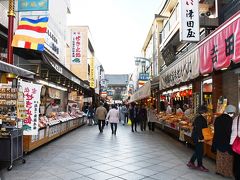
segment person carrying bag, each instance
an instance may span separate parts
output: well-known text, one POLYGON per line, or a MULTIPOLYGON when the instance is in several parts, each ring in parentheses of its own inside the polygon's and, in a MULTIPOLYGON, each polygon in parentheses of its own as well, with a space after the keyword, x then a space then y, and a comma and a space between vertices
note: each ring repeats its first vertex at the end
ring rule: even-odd
POLYGON ((237 118, 237 124, 234 126, 233 124, 232 130, 232 134, 231 138, 232 142, 231 140, 232 144, 232 148, 235 153, 240 154, 240 141, 239 126, 239 115, 237 118))
POLYGON ((232 145, 232 149, 234 153, 233 152, 234 160, 233 167, 233 171, 235 179, 236 180, 240 180, 240 131, 239 124, 240 126, 239 117, 238 115, 233 121, 232 130, 231 139, 230 144, 232 145))

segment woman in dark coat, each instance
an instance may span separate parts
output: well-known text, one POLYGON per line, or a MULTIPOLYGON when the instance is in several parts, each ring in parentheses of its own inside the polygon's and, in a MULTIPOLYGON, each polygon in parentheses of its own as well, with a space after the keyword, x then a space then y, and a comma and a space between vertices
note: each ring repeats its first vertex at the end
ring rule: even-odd
POLYGON ((201 171, 208 172, 209 170, 203 166, 202 159, 203 159, 204 147, 204 138, 201 130, 208 127, 207 122, 203 115, 207 112, 207 107, 203 105, 199 107, 198 111, 199 115, 197 116, 196 117, 193 124, 193 130, 192 135, 195 146, 195 151, 187 165, 188 167, 193 169, 197 169, 201 171), (197 160, 198 165, 196 167, 195 165, 195 161, 197 160))
POLYGON ((217 152, 216 161, 216 173, 227 177, 233 177, 233 160, 232 149, 230 143, 231 134, 232 130, 232 125, 234 113, 236 112, 236 107, 232 105, 228 105, 226 108, 225 113, 224 113, 215 119, 214 126, 214 135, 213 139, 212 150, 213 152, 217 152))

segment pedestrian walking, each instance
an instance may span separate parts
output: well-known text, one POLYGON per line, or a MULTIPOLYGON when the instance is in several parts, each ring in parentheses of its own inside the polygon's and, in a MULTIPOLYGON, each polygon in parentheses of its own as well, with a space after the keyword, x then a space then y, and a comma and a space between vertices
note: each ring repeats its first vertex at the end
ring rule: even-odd
POLYGON ((193 169, 197 169, 201 171, 208 172, 209 170, 203 166, 203 162, 202 162, 204 150, 204 139, 203 135, 202 130, 203 129, 208 127, 207 122, 207 121, 204 116, 207 111, 208 111, 206 106, 203 105, 198 108, 198 114, 195 119, 193 125, 192 137, 195 145, 195 151, 187 165, 188 167, 193 169), (197 160, 198 165, 196 166, 195 167, 195 162, 197 158, 197 160))
MULTIPOLYGON (((108 103, 105 102, 103 106, 106 108, 106 109, 108 113, 110 108, 108 104, 108 103)), ((105 121, 106 126, 108 126, 108 121, 105 121)))
POLYGON ((137 132, 137 128, 138 118, 138 109, 135 103, 131 103, 130 112, 130 116, 131 122, 132 132, 134 132, 134 126, 135 128, 135 132, 137 132))
POLYGON ((100 133, 102 133, 105 125, 105 120, 107 115, 107 111, 105 107, 103 107, 103 103, 101 102, 100 101, 100 105, 96 110, 96 117, 98 121, 98 125, 100 133))
POLYGON ((126 123, 128 123, 129 117, 129 105, 126 105, 126 110, 125 117, 126 123))
POLYGON ((139 118, 141 131, 145 131, 146 130, 147 118, 147 110, 144 105, 145 104, 141 104, 139 111, 138 115, 139 113, 139 118))
MULTIPOLYGON (((232 126, 232 130, 230 143, 232 146, 234 142, 237 137, 240 137, 240 119, 239 114, 238 116, 234 118, 232 126)), ((233 172, 235 179, 236 180, 240 180, 240 154, 239 154, 235 152, 233 152, 233 159, 234 157, 233 164, 233 172)))
POLYGON ((156 112, 156 109, 155 111, 156 107, 157 106, 153 105, 148 109, 148 113, 147 111, 148 115, 147 114, 148 119, 148 123, 149 131, 154 131, 155 129, 156 115, 155 116, 156 112))
POLYGON ((212 146, 212 150, 213 152, 217 152, 216 159, 216 174, 218 174, 227 177, 233 177, 233 160, 232 149, 230 143, 232 128, 233 117, 236 111, 236 107, 232 105, 228 105, 226 108, 224 113, 215 119, 214 126, 214 133, 212 146))
POLYGON ((91 126, 93 125, 94 111, 92 104, 91 106, 90 104, 87 111, 88 125, 91 126))
POLYGON ((117 126, 118 122, 119 124, 119 111, 116 105, 114 105, 116 104, 112 105, 112 109, 110 110, 109 111, 107 115, 106 120, 107 118, 111 126, 112 134, 115 134, 116 136, 117 126))
POLYGON ((121 108, 120 114, 120 118, 123 123, 124 126, 126 123, 126 116, 128 109, 127 111, 126 105, 123 105, 121 108))
POLYGON ((120 103, 117 107, 119 112, 119 120, 120 124, 122 119, 123 120, 122 116, 121 118, 122 105, 120 103))

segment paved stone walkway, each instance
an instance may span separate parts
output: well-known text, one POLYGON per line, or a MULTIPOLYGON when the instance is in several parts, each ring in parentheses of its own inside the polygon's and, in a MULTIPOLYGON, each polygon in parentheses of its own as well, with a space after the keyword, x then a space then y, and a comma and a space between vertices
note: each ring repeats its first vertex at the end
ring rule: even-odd
POLYGON ((103 134, 98 133, 97 126, 85 126, 78 129, 38 149, 26 156, 27 164, 16 163, 12 171, 8 172, 4 169, 2 171, 2 180, 68 180, 72 179, 81 180, 88 180, 92 179, 101 180, 107 179, 116 180, 138 180, 142 179, 147 180, 170 180, 174 179, 183 180, 216 180, 227 179, 216 175, 214 171, 214 161, 205 158, 204 162, 205 166, 209 168, 210 172, 206 173, 195 170, 190 170, 185 165, 192 153, 192 149, 188 148, 183 144, 170 137, 164 133, 158 130, 154 132, 142 132, 132 133, 129 126, 125 126, 119 125, 118 131, 116 136, 111 134, 110 127, 105 128, 103 134))

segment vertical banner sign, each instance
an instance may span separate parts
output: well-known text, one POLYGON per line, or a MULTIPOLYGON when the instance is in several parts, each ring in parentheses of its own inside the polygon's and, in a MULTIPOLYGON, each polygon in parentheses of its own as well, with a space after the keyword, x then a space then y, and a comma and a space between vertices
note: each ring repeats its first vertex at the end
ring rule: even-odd
POLYGON ((23 125, 24 135, 38 135, 38 128, 39 114, 40 96, 41 89, 42 85, 35 84, 22 81, 20 81, 20 89, 21 87, 23 92, 25 105, 26 111, 26 117, 23 121, 23 125))
POLYGON ((90 60, 90 86, 91 88, 95 88, 95 72, 94 74, 95 66, 94 59, 93 56, 90 60))
POLYGON ((180 0, 180 23, 180 41, 198 41, 200 40, 199 25, 199 0, 180 0))
POLYGON ((82 33, 78 32, 72 32, 72 36, 71 49, 71 64, 77 64, 81 63, 82 53, 82 33))
POLYGON ((18 0, 18 10, 19 12, 24 11, 48 11, 49 1, 47 0, 18 0))

